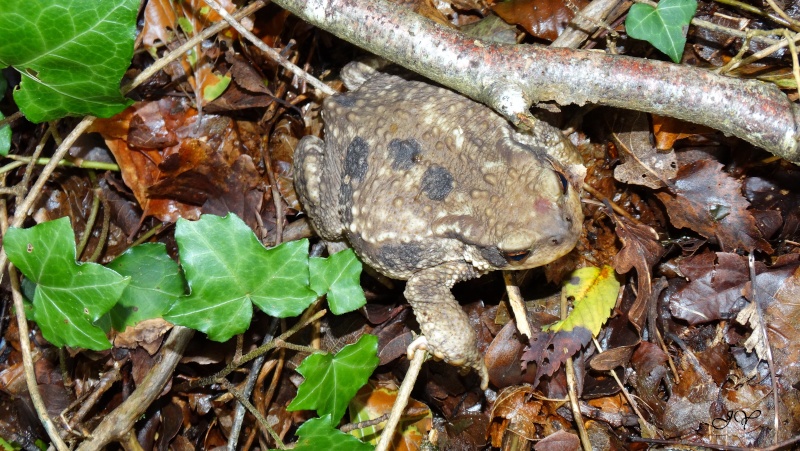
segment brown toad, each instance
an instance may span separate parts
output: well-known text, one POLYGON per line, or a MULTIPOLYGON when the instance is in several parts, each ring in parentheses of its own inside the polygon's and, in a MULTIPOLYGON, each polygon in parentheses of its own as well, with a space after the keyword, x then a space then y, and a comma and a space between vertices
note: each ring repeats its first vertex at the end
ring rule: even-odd
POLYGON ((455 283, 498 269, 525 269, 544 265, 568 253, 577 242, 583 219, 579 197, 584 171, 574 147, 554 128, 541 122, 531 133, 518 133, 506 120, 485 106, 446 89, 392 75, 377 73, 365 80, 357 90, 328 98, 324 103, 325 142, 314 136, 303 137, 296 150, 294 164, 296 190, 316 232, 327 241, 347 240, 363 261, 388 277, 407 280, 405 295, 414 311, 423 335, 409 347, 409 353, 422 348, 454 365, 471 367, 480 374, 483 389, 489 384, 487 370, 476 345, 476 334, 450 290, 455 283))

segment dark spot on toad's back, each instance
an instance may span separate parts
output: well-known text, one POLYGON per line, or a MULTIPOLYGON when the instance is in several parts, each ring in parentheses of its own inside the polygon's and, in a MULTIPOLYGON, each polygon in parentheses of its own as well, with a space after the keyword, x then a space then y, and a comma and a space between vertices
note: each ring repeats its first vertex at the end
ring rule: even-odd
POLYGON ((344 220, 348 223, 352 222, 353 220, 352 210, 349 206, 352 200, 352 196, 353 192, 352 182, 348 181, 343 181, 340 187, 339 194, 339 203, 340 214, 344 220))
POLYGON ((418 162, 422 152, 422 150, 418 141, 414 139, 408 139, 404 140, 394 139, 388 145, 389 154, 392 159, 391 167, 395 170, 409 170, 414 164, 418 162))
POLYGON ((344 95, 337 95, 332 98, 340 105, 346 107, 353 107, 357 101, 356 96, 344 95))
POLYGON ((378 250, 379 260, 383 262, 389 269, 396 271, 402 271, 416 268, 416 265, 423 259, 425 251, 417 245, 413 244, 388 244, 381 246, 378 250))
POLYGON ((479 249, 481 256, 491 263, 494 266, 499 268, 507 266, 508 262, 500 250, 496 247, 492 246, 493 247, 480 247, 479 249))
POLYGON ((349 145, 346 152, 344 168, 344 175, 349 177, 351 183, 356 185, 361 182, 368 169, 368 157, 370 149, 368 144, 362 137, 356 137, 349 145))
POLYGON ((454 177, 445 167, 434 165, 427 169, 423 175, 421 183, 421 189, 431 200, 440 201, 446 198, 453 188, 454 177))

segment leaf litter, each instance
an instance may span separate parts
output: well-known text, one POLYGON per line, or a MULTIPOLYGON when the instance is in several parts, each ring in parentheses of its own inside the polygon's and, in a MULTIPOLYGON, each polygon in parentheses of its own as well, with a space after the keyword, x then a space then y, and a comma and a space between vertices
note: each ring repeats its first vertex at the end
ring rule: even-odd
MULTIPOLYGON (((417 408, 436 417, 418 427, 435 428, 442 449, 501 445, 513 436, 533 441, 538 449, 575 449, 579 442, 568 403, 564 361, 572 357, 579 380, 579 405, 592 439, 616 448, 634 448, 631 438, 657 438, 709 445, 752 447, 772 444, 776 413, 781 440, 800 434, 800 271, 798 261, 800 230, 800 189, 796 167, 762 157, 758 150, 715 133, 679 122, 639 115, 635 123, 607 123, 608 108, 587 113, 577 137, 589 168, 587 182, 603 205, 586 204, 585 234, 576 252, 546 269, 527 274, 521 286, 536 333, 529 341, 519 337, 502 300, 502 281, 494 274, 455 288, 478 334, 497 393, 488 399, 476 390, 476 379, 442 363, 429 362, 415 396, 417 408), (559 318, 559 288, 573 268, 613 266, 623 287, 610 315, 602 313, 595 347, 590 330, 580 327, 556 333, 541 330, 559 318), (769 372, 761 328, 765 327, 775 368, 769 372), (641 418, 613 378, 612 372, 637 401, 641 418), (757 255, 753 281, 746 253, 757 255), (762 320, 754 312, 757 302, 762 320)), ((83 170, 65 170, 47 188, 33 218, 37 222, 69 216, 78 236, 89 236, 82 258, 86 261, 100 247, 99 261, 110 262, 150 229, 163 244, 159 265, 178 248, 169 226, 179 218, 196 219, 202 214, 236 213, 268 245, 297 233, 299 209, 291 182, 291 155, 299 137, 321 133, 320 100, 230 30, 185 54, 133 94, 138 102, 116 115, 93 125, 121 169, 93 181, 83 170), (93 195, 104 198, 99 214, 110 217, 105 243, 89 218, 93 195)), ((124 398, 154 364, 166 324, 146 322, 111 335, 115 347, 105 351, 70 350, 68 372, 61 372, 45 326, 37 329, 37 375, 50 407, 59 413, 77 400, 102 395, 110 402, 90 404, 85 414, 66 410, 73 427, 89 430, 124 398)), ((368 333, 377 336, 380 365, 370 381, 402 379, 407 364, 403 355, 417 325, 402 300, 402 284, 361 276, 368 306, 362 310, 324 319, 315 334, 300 334, 292 340, 303 345, 318 340, 334 353, 368 333)), ((212 448, 226 444, 235 413, 232 398, 219 387, 182 391, 169 384, 160 403, 135 428, 143 448, 212 448)), ((305 354, 285 350, 270 357, 256 383, 251 401, 281 435, 298 435, 301 448, 316 436, 336 435, 330 416, 313 419, 288 411, 301 385, 295 371, 305 354)), ((356 53, 353 48, 307 26, 271 5, 245 24, 262 38, 327 80, 356 53)), ((560 2, 546 2, 534 15, 530 2, 461 2, 437 7, 421 1, 413 7, 441 22, 459 25, 476 24, 490 9, 514 25, 519 40, 553 40, 573 13, 560 2)), ((143 54, 134 57, 134 72, 219 19, 200 2, 149 1, 145 6, 141 35, 143 54)), ((3 437, 45 437, 37 422, 29 417, 14 321, 3 330, 8 347, 0 371, 7 415, 0 423, 3 437)), ((269 317, 256 311, 253 325, 237 342, 218 343, 196 336, 175 376, 175 383, 208 375, 268 337, 269 317)), ((719 65, 735 51, 729 40, 692 28, 683 58, 719 65)), ((240 443, 275 445, 250 416, 246 418, 240 443)), ((699 16, 718 22, 742 15, 722 4, 718 15, 701 3, 699 16)), ((428 431, 404 430, 410 449, 429 438, 428 431)), ((779 57, 749 69, 780 74, 779 57)), ((113 321, 118 329, 137 323, 122 314, 113 321)), ((23 132, 32 142, 42 132, 31 128, 23 132)), ((604 40, 596 34, 586 44, 601 47, 604 40)), ((764 24, 763 19, 750 19, 753 28, 764 24)))

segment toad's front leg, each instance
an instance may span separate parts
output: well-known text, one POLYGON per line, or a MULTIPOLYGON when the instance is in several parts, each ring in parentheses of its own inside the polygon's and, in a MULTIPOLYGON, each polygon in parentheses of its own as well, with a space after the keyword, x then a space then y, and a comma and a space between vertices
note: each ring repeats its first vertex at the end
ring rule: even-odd
POLYGON ((450 291, 456 282, 476 277, 480 274, 471 266, 465 263, 450 262, 435 267, 422 270, 414 274, 408 281, 405 291, 405 296, 413 309, 423 335, 408 347, 409 359, 417 349, 425 349, 437 358, 456 366, 465 366, 476 370, 481 379, 482 390, 488 388, 488 373, 482 357, 477 348, 476 332, 470 323, 467 314, 463 311, 450 291))

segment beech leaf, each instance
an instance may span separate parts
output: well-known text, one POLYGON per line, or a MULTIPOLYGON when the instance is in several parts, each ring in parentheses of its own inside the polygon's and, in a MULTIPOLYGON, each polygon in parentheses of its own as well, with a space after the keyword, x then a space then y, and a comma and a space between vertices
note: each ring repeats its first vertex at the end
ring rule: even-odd
POLYGON ((573 309, 565 319, 546 326, 544 330, 556 331, 570 331, 577 327, 587 328, 595 337, 599 333, 602 326, 608 318, 616 302, 620 285, 616 278, 616 274, 611 266, 606 265, 601 268, 591 267, 581 268, 573 272, 563 289, 562 296, 574 298, 573 309))

